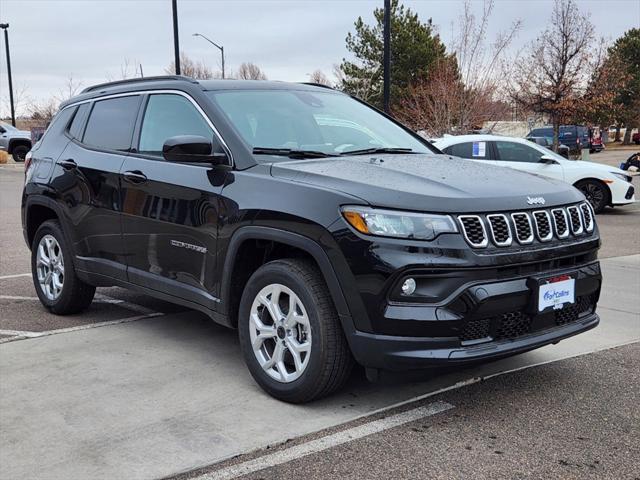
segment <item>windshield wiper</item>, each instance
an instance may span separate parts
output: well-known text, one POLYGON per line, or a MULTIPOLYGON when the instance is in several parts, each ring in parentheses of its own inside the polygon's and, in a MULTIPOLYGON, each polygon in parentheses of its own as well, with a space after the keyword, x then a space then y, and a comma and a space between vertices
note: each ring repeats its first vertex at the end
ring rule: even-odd
POLYGON ((325 153, 326 152, 307 150, 302 150, 283 148, 276 148, 256 147, 251 151, 255 154, 259 154, 281 156, 286 156, 294 159, 317 158, 335 157, 336 155, 325 153))
POLYGON ((377 148, 371 148, 347 151, 341 153, 342 156, 355 155, 362 155, 380 153, 400 154, 407 153, 419 153, 414 151, 410 148, 394 147, 379 147, 377 148))

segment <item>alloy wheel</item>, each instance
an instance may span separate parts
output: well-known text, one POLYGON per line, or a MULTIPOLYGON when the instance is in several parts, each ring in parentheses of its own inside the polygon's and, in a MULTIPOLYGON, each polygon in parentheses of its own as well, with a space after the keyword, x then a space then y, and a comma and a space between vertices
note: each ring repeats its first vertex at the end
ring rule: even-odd
POLYGON ((599 186, 593 183, 587 183, 582 187, 582 191, 588 201, 591 205, 594 211, 599 211, 604 201, 604 194, 603 189, 599 186))
POLYGON ((42 237, 38 245, 36 259, 37 275, 40 288, 48 300, 55 301, 60 295, 62 291, 64 283, 64 260, 61 247, 55 237, 49 234, 42 237))
POLYGON ((303 374, 309 363, 312 345, 311 330, 308 315, 304 306, 299 297, 289 288, 280 284, 270 284, 262 289, 254 299, 250 313, 250 340, 254 354, 260 366, 270 377, 279 382, 288 383, 295 381, 303 374))

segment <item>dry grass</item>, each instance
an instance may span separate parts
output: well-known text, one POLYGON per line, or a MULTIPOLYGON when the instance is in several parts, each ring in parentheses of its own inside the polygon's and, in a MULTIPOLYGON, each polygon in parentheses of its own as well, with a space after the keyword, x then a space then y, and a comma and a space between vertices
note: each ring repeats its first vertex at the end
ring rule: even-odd
POLYGON ((0 150, 0 164, 4 164, 8 163, 9 159, 9 154, 6 152, 2 150, 0 150))

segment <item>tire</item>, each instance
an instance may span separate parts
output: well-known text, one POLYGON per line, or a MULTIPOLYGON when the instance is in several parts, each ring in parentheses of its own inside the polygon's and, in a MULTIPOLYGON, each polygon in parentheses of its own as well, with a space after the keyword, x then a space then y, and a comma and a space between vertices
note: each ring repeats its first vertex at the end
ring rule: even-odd
POLYGON ((25 157, 31 148, 25 145, 17 145, 19 146, 15 146, 12 150, 12 155, 15 162, 19 162, 21 163, 25 161, 25 157))
POLYGON ((87 308, 92 302, 95 292, 95 287, 84 282, 77 277, 74 269, 72 253, 64 237, 60 224, 57 220, 48 220, 39 227, 34 237, 31 250, 32 276, 36 292, 43 306, 54 314, 65 315, 77 313, 87 308), (49 268, 45 264, 45 260, 49 261, 49 268), (40 278, 45 280, 41 283, 40 278))
POLYGON ((602 213, 606 207, 610 202, 610 193, 606 185, 596 180, 583 180, 576 183, 575 187, 579 189, 585 196, 591 205, 596 214, 602 213))
POLYGON ((255 381, 271 396, 290 403, 304 403, 326 396, 340 388, 348 378, 354 363, 334 305, 321 273, 312 262, 296 259, 284 259, 270 262, 262 266, 251 276, 244 290, 240 303, 238 325, 240 343, 245 362, 255 381), (270 310, 263 301, 271 299, 279 289, 279 310, 270 310), (267 332, 263 340, 255 339, 258 331, 253 319, 255 313, 260 320, 262 331, 267 332), (282 352, 280 365, 266 368, 275 356, 277 347, 282 352), (308 353, 298 353, 298 362, 294 362, 292 346, 299 351, 308 344, 308 353), (277 315, 287 316, 287 320, 282 323, 273 322, 272 311, 277 315), (303 319, 294 328, 288 323, 292 318, 303 319), (292 296, 295 304, 294 315, 289 315, 292 296), (261 346, 254 351, 251 335, 261 346), (285 373, 280 371, 284 367, 285 373), (259 295, 263 296, 260 302, 259 295))

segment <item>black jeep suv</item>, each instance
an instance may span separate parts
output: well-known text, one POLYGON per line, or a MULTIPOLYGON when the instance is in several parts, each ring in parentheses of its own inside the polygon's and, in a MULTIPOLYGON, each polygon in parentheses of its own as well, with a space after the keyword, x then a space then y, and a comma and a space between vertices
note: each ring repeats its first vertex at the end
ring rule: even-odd
POLYGON ((253 377, 271 395, 290 402, 308 401, 334 391, 346 380, 355 359, 372 378, 382 369, 394 370, 495 359, 551 344, 594 327, 600 322, 595 310, 602 281, 597 255, 600 241, 593 213, 580 192, 564 183, 444 155, 412 131, 355 98, 321 86, 272 82, 236 81, 197 81, 183 77, 158 77, 94 86, 65 103, 27 160, 22 215, 25 239, 31 249, 34 286, 44 306, 57 315, 78 312, 90 304, 97 286, 121 285, 204 312, 215 321, 238 330, 244 358, 253 377))

